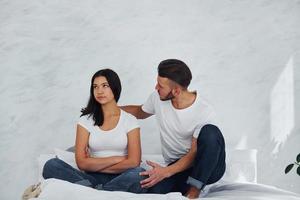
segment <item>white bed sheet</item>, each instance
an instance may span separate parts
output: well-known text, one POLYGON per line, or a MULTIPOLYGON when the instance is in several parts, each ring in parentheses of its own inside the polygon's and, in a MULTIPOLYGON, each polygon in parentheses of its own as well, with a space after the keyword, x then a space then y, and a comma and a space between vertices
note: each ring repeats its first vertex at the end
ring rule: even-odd
MULTIPOLYGON (((38 198, 35 198, 31 200, 63 200, 67 199, 78 200, 108 200, 122 200, 129 199, 136 200, 140 199, 147 200, 183 200, 187 199, 179 193, 170 193, 165 195, 159 194, 136 194, 125 192, 117 192, 101 191, 75 184, 70 183, 65 181, 54 179, 48 179, 43 181, 41 187, 42 191, 38 198)), ((230 200, 234 199, 249 200, 300 200, 300 195, 290 192, 279 189, 275 187, 260 184, 250 183, 219 183, 221 184, 216 184, 206 189, 205 193, 203 193, 200 199, 217 200, 230 200)))
POLYGON ((229 200, 233 199, 250 200, 300 200, 300 195, 274 187, 275 186, 270 186, 262 184, 252 183, 224 183, 220 184, 216 184, 211 187, 207 193, 205 197, 205 199, 215 200, 224 199, 229 200))
POLYGON ((126 200, 128 199, 133 200, 137 200, 141 199, 146 200, 179 200, 186 199, 188 198, 182 197, 180 193, 170 193, 165 195, 157 194, 136 194, 127 192, 113 191, 114 192, 106 191, 102 191, 83 186, 56 179, 49 179, 42 181, 41 187, 42 191, 38 198, 33 198, 30 200, 126 200))

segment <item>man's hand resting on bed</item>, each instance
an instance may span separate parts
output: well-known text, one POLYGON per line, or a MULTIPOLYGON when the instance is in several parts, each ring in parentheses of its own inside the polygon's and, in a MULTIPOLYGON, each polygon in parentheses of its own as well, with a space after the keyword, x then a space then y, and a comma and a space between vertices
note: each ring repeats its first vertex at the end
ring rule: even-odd
POLYGON ((148 165, 149 165, 153 168, 150 170, 148 170, 140 173, 140 175, 145 176, 147 176, 148 174, 149 177, 140 182, 142 188, 149 188, 153 186, 164 179, 170 176, 171 175, 168 171, 167 167, 163 167, 160 165, 154 162, 150 161, 146 161, 148 165))

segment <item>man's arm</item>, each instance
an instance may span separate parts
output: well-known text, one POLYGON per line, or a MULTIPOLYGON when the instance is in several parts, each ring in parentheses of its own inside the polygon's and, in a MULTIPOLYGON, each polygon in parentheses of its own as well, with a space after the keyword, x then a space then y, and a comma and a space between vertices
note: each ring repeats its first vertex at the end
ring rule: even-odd
POLYGON ((120 106, 121 109, 133 115, 138 119, 144 119, 150 117, 152 114, 147 113, 142 110, 142 105, 128 105, 126 106, 120 106))
POLYGON ((196 155, 197 147, 197 139, 193 138, 191 148, 189 152, 175 163, 169 166, 165 167, 163 167, 156 163, 147 160, 147 164, 153 167, 153 169, 143 172, 139 175, 149 175, 149 178, 146 179, 140 182, 143 188, 148 188, 153 186, 164 179, 169 177, 177 173, 189 168, 192 164, 196 155))
POLYGON ((186 155, 181 158, 175 163, 169 166, 168 167, 171 174, 171 176, 177 173, 185 170, 192 166, 192 164, 194 161, 196 155, 197 149, 197 139, 193 138, 192 141, 191 149, 190 150, 186 155))

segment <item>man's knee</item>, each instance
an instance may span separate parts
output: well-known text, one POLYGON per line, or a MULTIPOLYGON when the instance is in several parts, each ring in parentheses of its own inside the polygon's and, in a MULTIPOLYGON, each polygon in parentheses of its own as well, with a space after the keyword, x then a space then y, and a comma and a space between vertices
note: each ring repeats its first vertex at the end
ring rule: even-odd
POLYGON ((212 144, 216 142, 222 137, 222 133, 221 132, 217 126, 210 124, 206 124, 208 125, 203 126, 201 130, 200 131, 197 142, 202 144, 206 143, 208 144, 212 144))

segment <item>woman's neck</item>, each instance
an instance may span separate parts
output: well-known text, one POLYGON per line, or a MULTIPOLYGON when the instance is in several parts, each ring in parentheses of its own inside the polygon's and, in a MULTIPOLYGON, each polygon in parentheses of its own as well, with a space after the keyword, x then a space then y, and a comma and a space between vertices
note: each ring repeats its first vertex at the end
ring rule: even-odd
POLYGON ((111 102, 101 105, 102 107, 104 117, 117 116, 119 116, 121 111, 116 102, 115 101, 111 101, 111 102))

